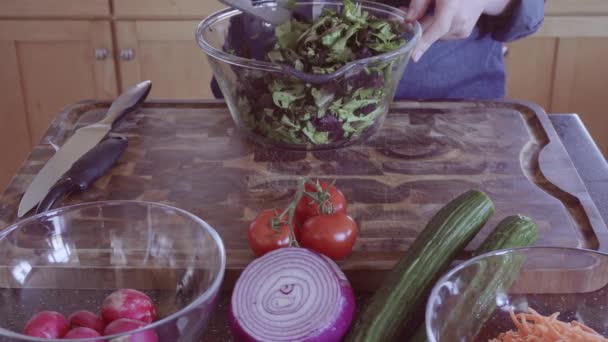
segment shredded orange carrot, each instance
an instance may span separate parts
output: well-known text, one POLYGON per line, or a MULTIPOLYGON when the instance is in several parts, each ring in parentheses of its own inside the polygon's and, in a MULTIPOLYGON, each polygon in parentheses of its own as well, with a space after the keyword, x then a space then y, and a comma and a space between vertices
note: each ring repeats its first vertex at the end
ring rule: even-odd
POLYGON ((562 322, 558 320, 559 312, 547 317, 541 315, 537 312, 530 308, 527 313, 522 313, 516 314, 510 309, 510 316, 516 328, 516 331, 511 330, 501 334, 496 338, 488 342, 587 342, 608 342, 608 339, 604 337, 592 329, 576 321, 569 323, 562 322))

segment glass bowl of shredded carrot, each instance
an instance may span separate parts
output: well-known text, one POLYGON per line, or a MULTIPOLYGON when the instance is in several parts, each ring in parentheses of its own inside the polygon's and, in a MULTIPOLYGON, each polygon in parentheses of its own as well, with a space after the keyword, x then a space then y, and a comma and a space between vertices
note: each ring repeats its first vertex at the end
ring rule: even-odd
POLYGON ((494 252, 478 256, 457 266, 439 280, 431 292, 426 310, 426 326, 428 342, 472 341, 509 342, 531 341, 548 342, 566 341, 573 342, 608 342, 608 254, 590 250, 571 248, 533 247, 494 252))

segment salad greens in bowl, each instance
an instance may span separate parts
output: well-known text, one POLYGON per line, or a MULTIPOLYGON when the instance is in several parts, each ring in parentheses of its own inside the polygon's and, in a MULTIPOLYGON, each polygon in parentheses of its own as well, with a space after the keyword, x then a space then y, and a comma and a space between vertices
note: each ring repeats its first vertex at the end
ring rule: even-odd
MULTIPOLYGON (((344 0, 337 1, 289 2, 293 17, 290 21, 275 27, 238 10, 226 9, 213 14, 200 23, 197 30, 197 41, 209 58, 210 64, 236 125, 255 141, 284 148, 312 150, 341 147, 364 140, 375 132, 382 125, 394 96, 399 81, 421 32, 419 23, 405 22, 405 11, 375 2, 344 0)), ((279 5, 274 1, 257 1, 253 5, 271 8, 279 5)))

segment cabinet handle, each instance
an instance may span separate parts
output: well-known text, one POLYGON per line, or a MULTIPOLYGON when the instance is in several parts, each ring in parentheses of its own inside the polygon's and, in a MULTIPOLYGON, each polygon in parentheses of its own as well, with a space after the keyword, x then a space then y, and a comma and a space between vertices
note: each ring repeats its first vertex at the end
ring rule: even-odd
POLYGON ((95 56, 96 60, 104 60, 109 56, 109 52, 108 49, 104 48, 99 48, 95 50, 95 56))
POLYGON ((120 58, 124 61, 128 61, 133 59, 134 57, 134 53, 133 49, 121 49, 120 54, 120 58))

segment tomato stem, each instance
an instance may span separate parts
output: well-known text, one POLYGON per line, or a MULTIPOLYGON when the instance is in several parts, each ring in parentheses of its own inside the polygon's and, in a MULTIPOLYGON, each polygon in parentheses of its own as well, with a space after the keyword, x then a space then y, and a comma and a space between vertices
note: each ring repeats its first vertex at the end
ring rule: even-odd
POLYGON ((289 228, 290 240, 290 247, 299 247, 297 239, 295 235, 295 228, 293 224, 293 220, 295 215, 295 210, 301 199, 305 196, 311 200, 310 204, 316 203, 319 205, 320 213, 324 215, 332 214, 334 211, 334 205, 330 202, 331 196, 328 190, 335 185, 335 179, 327 189, 323 189, 319 181, 313 182, 306 178, 300 178, 297 183, 296 193, 294 198, 282 213, 272 220, 272 228, 279 230, 283 224, 287 224, 289 228), (312 186, 317 192, 311 193, 306 191, 306 186, 307 184, 312 186), (285 217, 287 214, 287 222, 285 222, 285 217))
POLYGON ((304 195, 305 191, 305 187, 306 179, 302 178, 298 180, 296 192, 294 199, 286 208, 277 218, 274 222, 278 221, 279 225, 284 221, 285 215, 289 215, 288 216, 286 224, 287 224, 289 228, 290 240, 290 247, 299 247, 297 239, 295 235, 295 228, 293 225, 293 221, 295 214, 295 210, 297 205, 304 195))
POLYGON ((326 215, 333 214, 334 210, 334 205, 330 202, 331 196, 329 190, 336 184, 334 179, 327 189, 323 189, 319 181, 313 182, 309 180, 306 180, 306 183, 314 188, 315 188, 315 192, 311 193, 304 191, 305 196, 312 200, 308 203, 311 205, 317 203, 319 210, 319 214, 326 215))
POLYGON ((281 229, 282 223, 282 218, 284 214, 279 215, 278 211, 276 210, 274 210, 274 215, 275 215, 270 221, 271 228, 275 233, 279 233, 281 229))
POLYGON ((292 223, 294 218, 295 213, 295 209, 297 205, 301 199, 305 190, 305 179, 301 178, 298 182, 296 193, 294 200, 288 207, 289 211, 289 223, 291 240, 290 245, 297 247, 299 247, 295 234, 295 230, 292 223))

